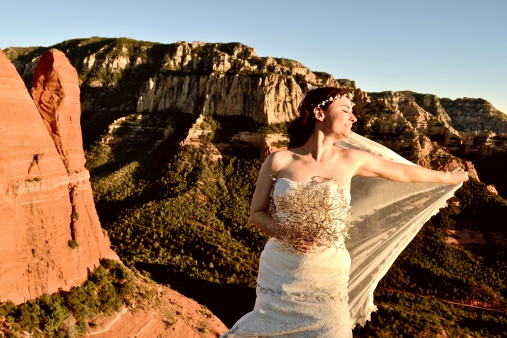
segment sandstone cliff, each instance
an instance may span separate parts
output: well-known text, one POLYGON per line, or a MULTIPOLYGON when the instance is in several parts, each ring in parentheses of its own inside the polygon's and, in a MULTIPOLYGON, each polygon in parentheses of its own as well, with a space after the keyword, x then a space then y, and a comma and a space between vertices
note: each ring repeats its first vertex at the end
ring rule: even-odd
MULTIPOLYGON (((66 52, 80 76, 80 82, 83 92, 83 110, 117 109, 144 112, 162 111, 170 109, 194 114, 219 115, 246 115, 258 121, 269 123, 289 121, 294 118, 299 101, 302 95, 301 83, 311 83, 315 85, 338 85, 338 81, 328 74, 322 73, 315 74, 298 62, 287 59, 257 56, 254 49, 239 43, 218 44, 177 42, 169 45, 165 45, 126 39, 108 39, 93 38, 81 40, 70 40, 54 47, 66 52), (123 95, 123 100, 104 100, 114 95, 123 95), (102 88, 103 92, 97 95, 97 88, 102 88), (130 92, 122 94, 119 92, 126 89, 130 92)), ((6 50, 13 63, 26 81, 30 78, 41 51, 27 53, 23 50, 12 48, 6 50)))
POLYGON ((11 300, 18 303, 49 293, 70 289, 86 280, 90 270, 97 266, 101 258, 119 259, 110 248, 108 236, 101 228, 94 204, 88 172, 85 168, 80 127, 80 113, 78 76, 63 53, 53 50, 43 54, 35 71, 33 93, 36 103, 31 98, 20 76, 1 50, 0 53, 0 218, 2 222, 2 235, 0 239, 0 301, 11 300))
POLYGON ((357 88, 355 112, 359 120, 355 127, 358 132, 378 141, 400 153, 407 158, 422 165, 435 167, 436 160, 446 158, 449 153, 468 162, 463 165, 471 171, 471 176, 489 184, 492 191, 507 195, 507 180, 502 172, 503 165, 507 159, 507 116, 497 110, 486 101, 481 99, 441 99, 434 95, 409 92, 400 92, 364 93, 357 88))

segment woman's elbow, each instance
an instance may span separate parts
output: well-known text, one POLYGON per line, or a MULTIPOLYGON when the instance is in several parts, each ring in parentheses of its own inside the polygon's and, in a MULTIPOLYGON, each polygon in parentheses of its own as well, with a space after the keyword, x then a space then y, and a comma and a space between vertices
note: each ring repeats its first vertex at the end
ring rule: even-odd
POLYGON ((250 211, 250 215, 249 213, 250 219, 253 223, 254 221, 254 216, 255 212, 251 207, 250 211))
POLYGON ((257 222, 257 221, 259 217, 259 214, 261 211, 255 208, 251 207, 250 210, 250 219, 255 226, 257 222))
POLYGON ((265 218, 266 212, 263 210, 252 209, 250 211, 250 219, 253 225, 258 228, 264 231, 266 221, 265 218))

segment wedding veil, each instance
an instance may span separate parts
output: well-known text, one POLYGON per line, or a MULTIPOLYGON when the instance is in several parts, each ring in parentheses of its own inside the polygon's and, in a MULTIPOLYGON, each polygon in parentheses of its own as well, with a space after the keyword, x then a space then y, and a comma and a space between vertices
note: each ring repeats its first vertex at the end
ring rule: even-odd
MULTIPOLYGON (((376 310, 373 300, 373 293, 379 281, 386 273, 395 260, 415 236, 427 220, 445 206, 446 202, 462 184, 453 185, 430 183, 405 183, 395 182, 380 178, 364 177, 357 176, 353 178, 351 187, 352 225, 346 245, 352 260, 348 287, 349 291, 349 305, 352 327, 358 324, 362 325, 370 318, 371 312, 376 310)), ((392 161, 415 165, 389 149, 360 135, 353 133, 350 138, 336 143, 339 147, 363 150, 392 161)))

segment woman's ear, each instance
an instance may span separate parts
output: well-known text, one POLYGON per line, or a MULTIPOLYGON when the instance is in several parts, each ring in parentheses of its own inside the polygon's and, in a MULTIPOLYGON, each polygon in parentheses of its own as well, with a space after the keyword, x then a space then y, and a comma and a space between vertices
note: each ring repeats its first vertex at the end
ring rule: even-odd
POLYGON ((318 121, 322 122, 324 118, 324 114, 323 110, 319 107, 314 109, 314 114, 317 121, 318 119, 318 121))

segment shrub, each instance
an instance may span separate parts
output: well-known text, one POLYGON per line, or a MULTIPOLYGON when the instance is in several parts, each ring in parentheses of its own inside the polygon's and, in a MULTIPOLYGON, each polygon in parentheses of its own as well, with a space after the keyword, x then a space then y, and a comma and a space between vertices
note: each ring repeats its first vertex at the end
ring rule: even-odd
POLYGON ((74 249, 78 247, 79 245, 79 244, 76 240, 72 239, 74 240, 69 240, 68 242, 68 246, 72 249, 74 249))
POLYGON ((98 313, 99 309, 98 303, 99 303, 98 297, 96 293, 96 287, 94 283, 90 281, 85 281, 82 286, 78 287, 73 287, 66 296, 67 305, 72 312, 77 321, 81 321, 85 319, 93 317, 94 314, 98 313))
POLYGON ((31 300, 19 306, 16 315, 16 321, 20 326, 28 329, 33 332, 38 329, 40 324, 42 311, 37 301, 31 300))
POLYGON ((16 337, 11 332, 18 331, 26 331, 33 337, 73 337, 83 334, 86 330, 86 321, 94 318, 101 314, 108 314, 119 309, 123 303, 129 303, 134 294, 135 286, 135 280, 131 272, 118 262, 104 259, 88 280, 78 287, 74 287, 68 292, 63 292, 50 295, 45 294, 38 298, 16 306, 11 300, 0 304, 0 319, 3 317, 7 319, 5 325, 1 328, 0 337, 4 337, 1 333, 8 333, 10 337, 16 337), (75 325, 68 324, 73 322, 74 317, 76 321, 75 325))
POLYGON ((13 315, 16 311, 17 310, 17 306, 11 301, 10 300, 4 303, 0 303, 0 318, 4 317, 5 318, 6 318, 13 315))
POLYGON ((40 326, 42 330, 46 333, 51 335, 58 332, 62 327, 65 320, 70 317, 70 312, 64 303, 64 299, 61 294, 57 294, 49 295, 45 294, 38 299, 38 304, 39 302, 41 311, 40 313, 40 326))

